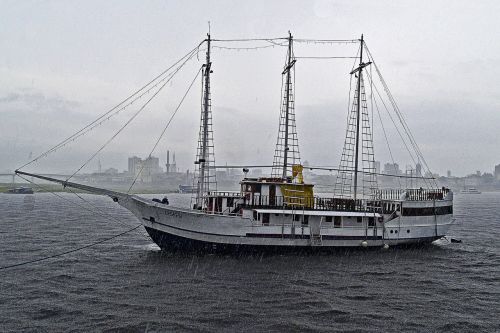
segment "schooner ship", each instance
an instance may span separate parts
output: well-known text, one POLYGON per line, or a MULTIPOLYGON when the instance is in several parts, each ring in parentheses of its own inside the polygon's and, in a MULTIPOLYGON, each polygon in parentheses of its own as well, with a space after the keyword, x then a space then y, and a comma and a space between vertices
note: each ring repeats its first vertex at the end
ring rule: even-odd
MULTIPOLYGON (((118 204, 132 212, 140 221, 153 241, 162 249, 171 250, 213 251, 316 250, 344 247, 381 247, 430 243, 445 236, 453 222, 453 194, 448 188, 438 188, 436 184, 427 188, 378 189, 377 176, 387 176, 376 172, 375 166, 372 131, 365 88, 365 79, 371 80, 365 68, 375 65, 363 38, 354 41, 360 44, 355 66, 350 73, 355 85, 352 103, 348 111, 346 134, 332 196, 316 195, 313 183, 308 183, 303 171, 305 167, 301 165, 295 115, 294 73, 296 62, 293 49, 294 39, 291 34, 285 39, 287 50, 286 61, 282 72, 283 88, 277 141, 270 176, 251 178, 245 173, 238 192, 222 192, 217 190, 216 169, 212 126, 211 91, 211 76, 212 70, 211 47, 212 40, 209 33, 203 42, 206 47, 206 58, 202 68, 202 102, 192 203, 189 208, 180 208, 136 195, 108 190, 17 170, 16 174, 34 177, 59 183, 64 186, 109 196, 118 204), (368 53, 368 62, 364 57, 364 52, 368 53)), ((418 176, 432 184, 431 178, 418 176)))

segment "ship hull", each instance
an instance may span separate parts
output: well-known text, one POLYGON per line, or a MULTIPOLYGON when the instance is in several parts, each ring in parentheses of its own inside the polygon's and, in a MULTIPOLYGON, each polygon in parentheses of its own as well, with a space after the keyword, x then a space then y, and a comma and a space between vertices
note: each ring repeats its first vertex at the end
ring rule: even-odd
MULTIPOLYGON (((233 254, 246 253, 306 253, 329 252, 341 251, 346 249, 378 249, 382 247, 384 243, 369 246, 366 248, 360 247, 359 242, 356 238, 356 245, 345 245, 316 246, 304 245, 300 246, 286 245, 262 245, 236 244, 218 243, 183 237, 153 228, 145 226, 145 229, 151 238, 162 250, 170 252, 205 253, 229 253, 233 254)), ((392 243, 392 247, 412 247, 425 246, 442 237, 427 237, 425 238, 412 239, 405 242, 392 243)))
POLYGON ((240 216, 232 216, 211 214, 168 206, 137 197, 133 197, 122 205, 132 211, 142 223, 153 241, 162 249, 172 251, 207 252, 313 252, 343 248, 380 248, 386 246, 410 246, 428 244, 444 236, 452 223, 451 215, 442 215, 437 218, 431 217, 419 219, 410 218, 406 219, 400 218, 385 222, 384 228, 361 227, 357 228, 335 228, 321 227, 320 237, 314 237, 312 230, 312 220, 306 225, 263 225, 251 219, 240 216))

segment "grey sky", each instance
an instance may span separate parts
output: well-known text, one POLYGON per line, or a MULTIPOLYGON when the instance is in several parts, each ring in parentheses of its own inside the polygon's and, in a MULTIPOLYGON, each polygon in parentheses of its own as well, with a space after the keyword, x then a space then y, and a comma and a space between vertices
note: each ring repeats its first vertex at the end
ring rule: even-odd
MULTIPOLYGON (((500 3, 495 1, 317 1, 16 1, 0 1, 0 170, 16 168, 27 160, 29 153, 37 154, 60 141, 111 107, 183 55, 205 37, 210 19, 213 38, 274 37, 286 36, 289 29, 296 38, 358 38, 362 32, 427 160, 434 171, 443 174, 449 169, 455 174, 462 175, 479 170, 491 172, 494 165, 500 163, 500 103, 498 99, 500 11, 500 3)), ((280 101, 281 70, 286 50, 280 47, 261 51, 235 51, 214 50, 213 105, 217 163, 272 163, 280 101)), ((344 136, 350 62, 344 60, 319 62, 300 60, 297 64, 297 121, 302 158, 316 165, 337 165, 344 136)), ((103 166, 125 168, 127 155, 148 155, 157 136, 202 62, 201 58, 189 65, 138 121, 99 156, 103 166)), ((164 158, 166 149, 175 150, 181 169, 192 168, 199 117, 199 84, 195 84, 156 155, 164 158)), ((112 120, 101 128, 29 169, 75 170, 136 108, 112 120)), ((356 49, 349 45, 320 49, 297 44, 296 54, 354 55, 356 49)), ((385 163, 389 158, 377 121, 375 125, 377 159, 385 163)), ((410 161, 398 143, 394 131, 391 135, 397 161, 403 166, 410 161)), ((94 162, 88 170, 97 169, 94 162)))

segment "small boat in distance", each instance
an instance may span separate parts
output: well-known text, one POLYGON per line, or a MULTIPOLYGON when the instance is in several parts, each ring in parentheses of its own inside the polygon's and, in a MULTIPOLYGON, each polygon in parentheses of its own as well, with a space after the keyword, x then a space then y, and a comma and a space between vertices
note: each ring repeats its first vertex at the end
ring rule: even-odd
MULTIPOLYGON (((453 223, 453 193, 447 188, 440 188, 433 177, 381 174, 375 166, 373 139, 373 112, 374 92, 385 91, 388 99, 384 107, 391 105, 395 114, 400 121, 398 131, 406 134, 405 145, 413 148, 413 154, 408 150, 414 163, 422 161, 425 168, 429 168, 363 39, 341 40, 324 40, 294 39, 290 33, 286 38, 257 40, 285 47, 287 51, 282 73, 281 105, 277 139, 272 165, 267 165, 272 170, 267 176, 252 178, 246 176, 249 166, 243 166, 245 177, 241 180, 239 191, 231 192, 217 190, 217 169, 229 167, 215 165, 212 119, 211 75, 213 66, 211 58, 211 44, 231 41, 210 38, 210 34, 202 43, 207 56, 200 70, 202 82, 200 127, 195 165, 196 169, 193 186, 179 185, 179 192, 192 191, 191 207, 177 207, 153 201, 144 197, 71 182, 44 176, 17 170, 15 174, 30 176, 58 183, 66 187, 72 187, 111 197, 115 202, 132 212, 143 225, 153 241, 163 249, 207 252, 220 251, 232 253, 242 251, 324 250, 342 247, 377 247, 386 249, 390 246, 417 244, 428 244, 445 236, 453 223), (300 158, 295 109, 295 68, 299 57, 295 57, 292 44, 296 43, 351 43, 359 46, 350 75, 352 94, 350 89, 346 134, 338 168, 303 166, 300 158), (331 195, 318 195, 314 190, 315 184, 307 181, 303 169, 337 171, 336 183, 325 185, 333 190, 331 195), (397 189, 380 189, 376 177, 416 178, 426 187, 406 188, 400 181, 397 189), (374 84, 373 76, 378 75, 382 86, 380 90, 371 90, 374 84)), ((344 121, 344 116, 332 113, 338 120, 344 121)), ((329 132, 313 134, 330 136, 329 132)), ((326 155, 329 147, 324 147, 326 155)))
POLYGON ((185 194, 188 193, 193 193, 195 191, 195 187, 193 185, 189 185, 179 184, 178 188, 178 192, 181 193, 185 194))
POLYGON ((32 188, 30 187, 18 187, 16 188, 10 189, 5 192, 5 193, 14 194, 33 194, 34 192, 32 188))
POLYGON ((459 192, 462 194, 482 194, 480 193, 482 192, 477 189, 473 187, 470 187, 468 188, 463 189, 459 192))

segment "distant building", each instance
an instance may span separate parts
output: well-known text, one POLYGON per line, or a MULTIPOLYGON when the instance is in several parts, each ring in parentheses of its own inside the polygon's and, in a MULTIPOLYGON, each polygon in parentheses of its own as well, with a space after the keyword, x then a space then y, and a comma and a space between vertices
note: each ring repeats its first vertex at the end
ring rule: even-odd
POLYGON ((381 170, 381 165, 380 161, 375 161, 374 163, 375 173, 379 174, 381 170))
POLYGON ((159 164, 159 158, 151 156, 143 160, 140 158, 135 156, 128 159, 128 174, 132 175, 143 182, 152 182, 153 176, 154 176, 163 172, 159 164))
POLYGON ((421 175, 422 177, 422 165, 419 163, 417 163, 416 166, 416 176, 420 177, 421 175))
POLYGON ((116 175, 118 174, 118 170, 115 168, 108 168, 110 169, 106 169, 104 172, 104 174, 112 175, 116 175))
POLYGON ((494 175, 495 179, 498 181, 500 181, 500 164, 499 164, 495 166, 494 175))
POLYGON ((399 165, 396 163, 387 163, 385 164, 384 165, 384 172, 385 174, 394 175, 399 175, 401 174, 401 170, 399 169, 399 165))
POLYGON ((136 175, 139 170, 140 170, 142 159, 136 156, 134 156, 128 158, 128 173, 132 175, 136 175))
POLYGON ((168 174, 177 172, 177 169, 175 157, 175 152, 173 152, 173 159, 171 163, 170 158, 170 152, 171 151, 167 150, 167 162, 165 166, 166 166, 166 173, 168 174))

